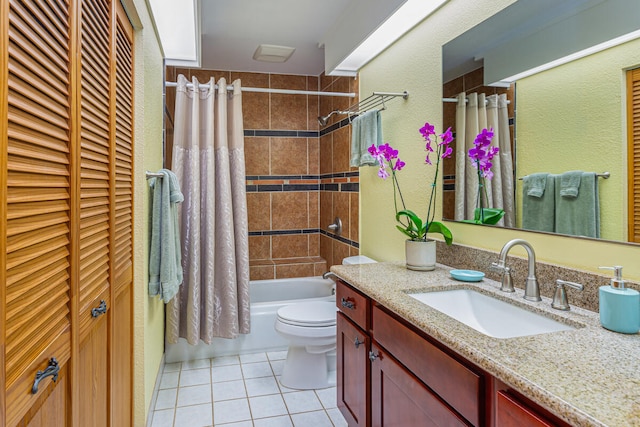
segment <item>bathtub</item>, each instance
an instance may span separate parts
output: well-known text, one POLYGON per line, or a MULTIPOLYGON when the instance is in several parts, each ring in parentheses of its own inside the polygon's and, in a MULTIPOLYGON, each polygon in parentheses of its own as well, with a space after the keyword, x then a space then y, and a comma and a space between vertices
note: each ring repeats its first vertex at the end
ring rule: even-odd
POLYGON ((184 338, 180 338, 176 344, 166 344, 165 353, 165 362, 170 363, 223 356, 269 351, 287 350, 288 342, 277 333, 274 328, 277 310, 281 307, 294 303, 309 301, 335 301, 333 293, 334 283, 331 279, 324 279, 320 276, 311 277, 250 281, 251 323, 251 334, 241 335, 236 339, 214 338, 212 343, 208 345, 200 341, 198 345, 193 346, 188 344, 184 338))

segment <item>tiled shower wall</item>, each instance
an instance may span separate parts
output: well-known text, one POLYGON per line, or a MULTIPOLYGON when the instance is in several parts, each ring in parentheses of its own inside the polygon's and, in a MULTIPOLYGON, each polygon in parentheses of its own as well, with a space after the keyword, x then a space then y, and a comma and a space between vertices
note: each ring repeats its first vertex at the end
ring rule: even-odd
MULTIPOLYGON (((243 92, 243 109, 249 237, 250 272, 252 280, 321 275, 335 262, 341 262, 341 257, 357 252, 358 212, 358 171, 349 169, 350 126, 330 123, 320 131, 317 118, 324 109, 345 108, 358 99, 309 95, 243 92), (343 234, 339 237, 326 230, 335 216, 341 216, 343 223, 343 234)), ((200 82, 208 82, 211 76, 217 80, 223 76, 229 82, 239 78, 243 87, 251 87, 316 91, 357 92, 353 79, 341 78, 186 69, 167 67, 167 80, 175 81, 177 75, 196 76, 200 82)), ((170 165, 170 153, 172 145, 172 120, 175 102, 175 89, 167 88, 167 165, 170 165)))

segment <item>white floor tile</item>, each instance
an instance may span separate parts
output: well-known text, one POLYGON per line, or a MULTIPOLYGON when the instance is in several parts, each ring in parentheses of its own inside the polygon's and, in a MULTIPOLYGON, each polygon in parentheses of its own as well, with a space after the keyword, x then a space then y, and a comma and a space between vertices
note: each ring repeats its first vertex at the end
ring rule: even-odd
POLYGON ((330 388, 315 390, 315 392, 320 400, 322 404, 325 409, 336 408, 337 406, 337 391, 336 387, 330 387, 330 388))
POLYGON ((288 415, 284 416, 273 417, 258 419, 254 421, 254 427, 293 427, 292 421, 288 415))
POLYGON ((168 389, 163 389, 158 391, 158 393, 155 406, 155 410, 170 409, 174 409, 176 405, 177 388, 172 388, 168 389))
POLYGON ((273 376, 273 372, 269 363, 270 362, 259 362, 257 363, 250 363, 242 364, 242 371, 245 379, 249 378, 253 378, 273 376))
POLYGON ((307 427, 311 426, 316 427, 333 427, 333 424, 328 416, 324 410, 321 411, 307 412, 296 414, 291 415, 292 420, 295 427, 307 427))
POLYGON ((249 409, 249 404, 247 399, 238 399, 234 400, 231 400, 213 403, 214 422, 216 425, 221 424, 242 421, 251 420, 251 413, 249 409))
POLYGON ((329 416, 335 427, 348 427, 348 425, 344 417, 338 408, 332 408, 327 410, 327 412, 329 416))
POLYGON ((178 407, 201 404, 210 403, 212 402, 211 392, 211 388, 209 384, 204 384, 206 385, 201 385, 185 387, 180 387, 178 390, 178 394, 177 405, 178 407))
POLYGON ((180 376, 180 372, 170 372, 168 373, 163 373, 161 379, 159 389, 174 388, 178 387, 179 378, 180 376))
POLYGON ((188 370, 197 369, 208 368, 212 365, 210 359, 196 359, 198 360, 194 360, 182 362, 182 370, 188 370))
POLYGON ((300 390, 289 388, 283 385, 282 384, 280 381, 280 376, 277 376, 277 379, 278 385, 282 393, 287 393, 299 391, 300 390))
POLYGON ((274 375, 279 376, 282 374, 283 369, 285 361, 286 360, 274 360, 270 362, 274 375))
POLYGON ((256 353, 246 354, 240 355, 240 362, 244 364, 245 363, 251 363, 264 362, 268 360, 267 357, 266 353, 262 352, 260 353, 256 353))
POLYGON ((206 404, 202 405, 199 405, 180 407, 176 409, 175 423, 173 427, 207 427, 213 425, 212 412, 211 404, 206 404))
POLYGON ((288 413, 282 397, 279 393, 275 395, 262 396, 249 398, 250 407, 254 419, 285 415, 288 413))
POLYGON ((324 408, 313 390, 306 390, 283 394, 284 400, 290 414, 320 410, 324 408))
POLYGON ((267 356, 270 361, 281 360, 282 360, 286 359, 287 355, 287 350, 282 350, 284 351, 279 351, 267 352, 267 356))
POLYGON ((236 380, 234 381, 230 381, 215 383, 212 384, 213 396, 213 401, 215 402, 234 399, 244 398, 248 397, 245 388, 245 384, 243 380, 236 380))
POLYGON ((212 359, 211 360, 211 366, 220 366, 233 365, 237 365, 241 362, 238 356, 223 356, 221 357, 216 357, 212 359))
POLYGON ((181 368, 182 364, 181 362, 178 362, 174 363, 169 363, 164 365, 163 371, 164 373, 175 372, 179 372, 181 368))
POLYGON ((216 366, 211 369, 212 373, 211 374, 212 382, 216 383, 217 382, 240 380, 243 378, 241 368, 239 364, 238 365, 216 366))
POLYGON ((254 423, 250 420, 246 420, 248 421, 234 422, 232 423, 216 424, 215 427, 254 427, 254 423))
POLYGON ((280 390, 276 381, 274 377, 270 376, 271 377, 251 378, 245 380, 247 395, 250 397, 280 393, 280 390))
POLYGON ((211 374, 209 368, 202 369, 182 370, 180 374, 180 379, 179 383, 180 387, 183 387, 196 385, 209 384, 211 381, 211 374))
POLYGON ((170 409, 154 411, 152 415, 153 417, 151 427, 173 427, 174 421, 175 410, 173 407, 170 409))

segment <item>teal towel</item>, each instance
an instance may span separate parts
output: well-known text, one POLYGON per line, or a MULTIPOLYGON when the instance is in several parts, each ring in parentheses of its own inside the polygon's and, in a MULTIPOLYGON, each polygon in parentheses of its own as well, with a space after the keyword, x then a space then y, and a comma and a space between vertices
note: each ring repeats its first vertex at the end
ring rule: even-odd
POLYGON ((523 178, 524 183, 523 184, 527 186, 526 195, 539 198, 543 196, 544 194, 548 176, 548 173, 536 173, 530 175, 523 178))
POLYGON ((566 172, 560 175, 560 196, 570 198, 574 198, 578 197, 579 190, 581 181, 582 171, 569 171, 571 172, 566 172))
POLYGON ((561 183, 562 175, 556 176, 556 213, 555 217, 556 227, 556 232, 562 234, 599 238, 600 236, 600 220, 598 186, 597 175, 593 172, 581 172, 580 181, 580 190, 576 197, 567 197, 561 194, 561 183))
POLYGON ((176 175, 171 170, 163 169, 159 171, 163 178, 152 178, 149 182, 151 189, 151 239, 149 251, 149 295, 160 295, 165 303, 169 302, 177 293, 179 287, 183 280, 183 272, 181 262, 181 247, 177 211, 177 204, 184 200, 176 175))
POLYGON ((373 110, 364 113, 355 118, 351 123, 352 127, 351 149, 350 166, 354 167, 369 166, 378 166, 377 160, 368 152, 368 148, 372 145, 379 146, 382 144, 382 136, 381 119, 379 110, 373 110))
POLYGON ((537 231, 554 232, 555 228, 555 196, 554 191, 555 185, 554 176, 547 173, 539 173, 523 177, 522 219, 522 229, 537 231))

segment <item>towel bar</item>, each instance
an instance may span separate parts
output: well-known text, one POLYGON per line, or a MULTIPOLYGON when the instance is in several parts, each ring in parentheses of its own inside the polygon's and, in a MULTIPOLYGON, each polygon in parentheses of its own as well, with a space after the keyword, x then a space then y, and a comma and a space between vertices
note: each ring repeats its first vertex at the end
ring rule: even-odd
POLYGON ((146 179, 155 178, 163 178, 164 175, 161 173, 155 173, 148 171, 145 172, 146 178, 146 179))
MULTIPOLYGON (((599 177, 606 179, 608 179, 610 176, 611 175, 610 172, 604 172, 602 173, 596 173, 596 176, 599 177)), ((523 177, 519 177, 518 180, 523 180, 523 177)))

